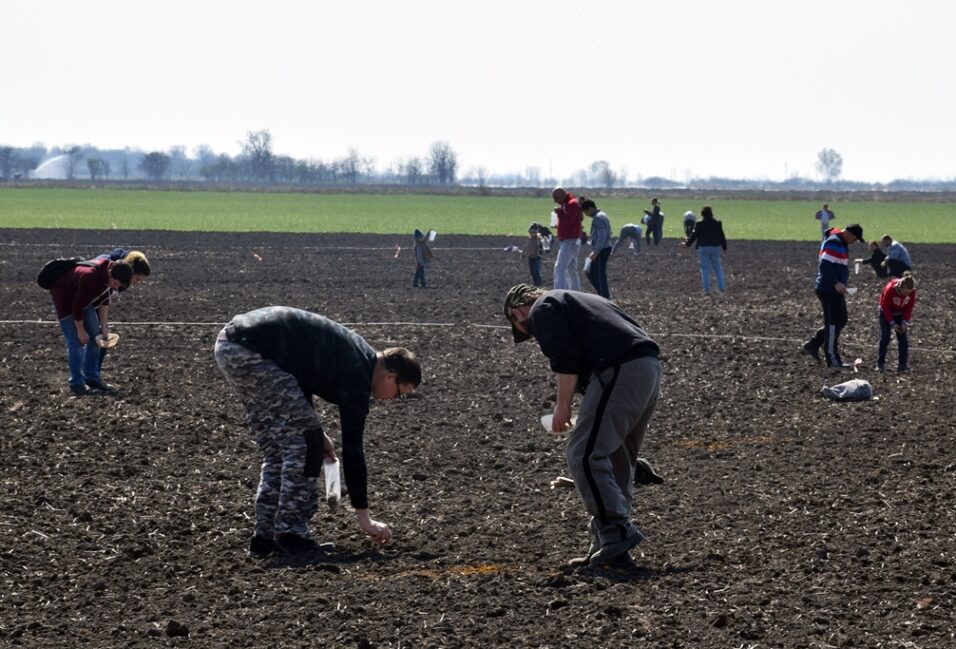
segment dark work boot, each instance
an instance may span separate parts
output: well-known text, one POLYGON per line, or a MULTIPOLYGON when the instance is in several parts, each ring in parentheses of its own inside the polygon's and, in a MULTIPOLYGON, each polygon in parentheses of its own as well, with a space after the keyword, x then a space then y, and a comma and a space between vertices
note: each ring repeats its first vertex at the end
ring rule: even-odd
POLYGON ((251 537, 248 549, 250 555, 257 558, 263 558, 269 556, 275 549, 275 544, 273 540, 259 535, 255 535, 251 537))

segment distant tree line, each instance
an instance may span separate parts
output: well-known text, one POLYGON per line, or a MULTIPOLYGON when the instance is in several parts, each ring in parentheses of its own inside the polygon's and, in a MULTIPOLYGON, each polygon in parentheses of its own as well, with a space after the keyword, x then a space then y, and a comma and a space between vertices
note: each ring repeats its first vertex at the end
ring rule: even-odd
POLYGON ((145 151, 128 147, 121 149, 99 149, 93 146, 72 144, 48 148, 40 142, 30 147, 0 146, 0 180, 28 180, 45 161, 61 156, 66 180, 113 181, 147 180, 155 183, 181 181, 236 185, 346 185, 379 184, 411 186, 520 187, 549 188, 559 184, 608 190, 628 188, 672 189, 786 191, 797 190, 884 191, 956 191, 956 178, 945 180, 895 180, 887 184, 841 180, 843 159, 834 149, 824 148, 818 154, 815 167, 821 178, 815 179, 795 175, 781 181, 761 179, 715 177, 695 177, 687 170, 682 180, 657 176, 629 176, 626 168, 615 168, 606 160, 595 160, 565 178, 557 178, 532 165, 520 172, 492 173, 480 165, 461 173, 457 153, 447 141, 434 141, 424 154, 400 158, 383 167, 377 166, 377 160, 351 147, 343 157, 331 159, 299 159, 275 153, 272 135, 269 130, 247 131, 239 155, 217 154, 209 145, 200 145, 189 154, 184 146, 174 146, 164 151, 145 151))
POLYGON ((89 145, 69 145, 47 148, 41 143, 25 148, 0 145, 0 180, 27 180, 47 160, 64 155, 65 180, 92 180, 207 181, 211 183, 252 184, 339 184, 386 183, 416 185, 434 184, 453 185, 458 183, 459 167, 457 154, 447 141, 433 142, 425 154, 398 159, 384 169, 377 168, 375 157, 363 155, 353 147, 341 158, 325 160, 316 158, 298 159, 275 153, 270 130, 248 131, 241 142, 241 152, 235 156, 215 152, 207 145, 197 146, 190 157, 183 146, 175 146, 166 151, 144 151, 136 149, 106 150, 89 145))

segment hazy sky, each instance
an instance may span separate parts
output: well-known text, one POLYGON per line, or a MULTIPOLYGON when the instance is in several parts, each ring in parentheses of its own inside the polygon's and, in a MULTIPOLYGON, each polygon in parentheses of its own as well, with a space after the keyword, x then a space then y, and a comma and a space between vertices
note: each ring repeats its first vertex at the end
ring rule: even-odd
POLYGON ((447 140, 457 152, 462 172, 480 166, 496 173, 533 167, 562 178, 600 158, 633 177, 743 176, 781 180, 786 172, 814 177, 817 152, 828 146, 844 156, 844 178, 865 181, 956 176, 956 99, 952 34, 956 4, 948 1, 814 0, 786 3, 763 0, 501 1, 406 0, 373 2, 168 0, 164 2, 45 0, 38 2, 4 2, 0 20, 4 61, 0 74, 0 145, 88 143, 103 148, 131 146, 151 150, 208 144, 217 152, 236 154, 247 130, 270 129, 276 152, 302 158, 337 159, 353 146, 383 169, 399 158, 425 154, 431 141, 447 140))

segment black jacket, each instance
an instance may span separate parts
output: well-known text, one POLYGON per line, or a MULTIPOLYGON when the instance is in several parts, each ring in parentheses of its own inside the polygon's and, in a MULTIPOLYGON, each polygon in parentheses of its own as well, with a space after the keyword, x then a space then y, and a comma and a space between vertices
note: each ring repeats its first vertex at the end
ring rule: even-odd
POLYGON ((611 301, 596 295, 575 291, 551 290, 536 301, 529 314, 528 328, 549 360, 551 369, 556 373, 575 374, 584 379, 593 373, 636 358, 647 356, 659 357, 659 348, 638 323, 611 301))
POLYGON ((367 509, 367 471, 363 447, 364 429, 371 397, 371 380, 377 357, 376 351, 360 336, 342 325, 320 315, 291 307, 273 306, 252 311, 235 317, 226 327, 227 339, 256 352, 296 378, 306 397, 311 403, 311 394, 338 406, 341 420, 343 468, 352 506, 358 509, 367 509))
POLYGON ((685 243, 688 247, 694 242, 696 247, 705 246, 720 246, 725 252, 727 249, 727 245, 721 222, 711 217, 712 218, 703 218, 697 221, 691 234, 685 243))

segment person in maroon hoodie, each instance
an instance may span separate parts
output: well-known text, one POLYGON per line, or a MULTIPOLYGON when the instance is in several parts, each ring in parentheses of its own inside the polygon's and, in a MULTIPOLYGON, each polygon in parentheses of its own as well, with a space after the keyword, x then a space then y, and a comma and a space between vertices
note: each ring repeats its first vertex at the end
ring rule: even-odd
POLYGON ((49 289, 56 314, 66 343, 70 376, 69 386, 71 394, 106 393, 115 391, 114 387, 103 382, 100 377, 100 351, 95 341, 98 332, 105 334, 106 311, 112 291, 122 291, 130 286, 134 270, 126 263, 104 259, 89 265, 80 264, 60 275, 49 289))
POLYGON ((581 291, 581 283, 578 268, 578 257, 581 246, 583 214, 578 198, 563 188, 558 186, 552 193, 552 197, 557 206, 555 210, 558 218, 557 229, 557 237, 559 244, 554 267, 554 289, 581 291))

